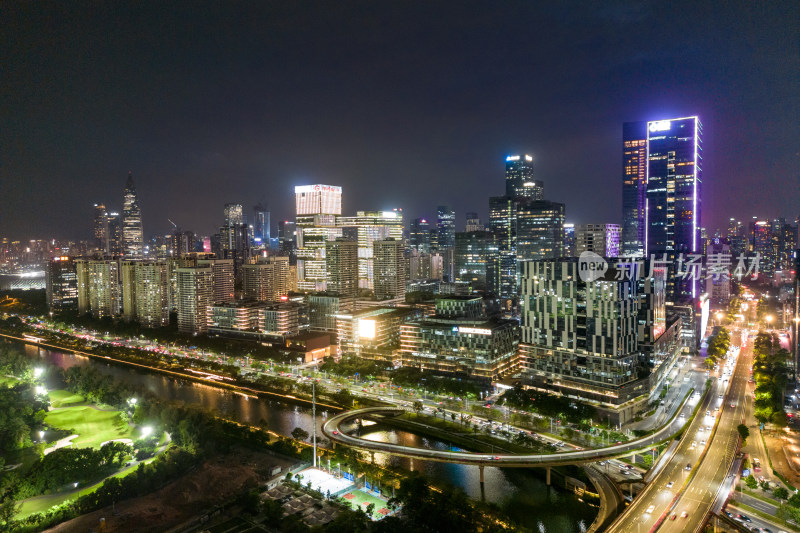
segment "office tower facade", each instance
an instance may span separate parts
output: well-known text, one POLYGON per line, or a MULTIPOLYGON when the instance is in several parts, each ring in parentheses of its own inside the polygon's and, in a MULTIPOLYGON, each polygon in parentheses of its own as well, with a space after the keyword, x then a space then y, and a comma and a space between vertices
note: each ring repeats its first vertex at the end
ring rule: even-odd
POLYGON ((107 241, 108 255, 117 257, 123 254, 123 235, 122 218, 118 212, 109 212, 107 218, 107 224, 108 228, 107 241))
POLYGON ((278 229, 279 233, 278 237, 279 241, 279 249, 280 253, 289 257, 290 259, 290 264, 295 264, 296 260, 296 229, 295 222, 291 221, 280 221, 278 224, 278 229))
POLYGON ((197 266, 176 268, 177 292, 177 308, 178 330, 185 333, 194 334, 199 334, 207 332, 209 327, 209 308, 214 302, 214 273, 211 266, 197 266))
POLYGON ((516 253, 519 261, 533 260, 552 259, 563 257, 565 210, 564 204, 542 200, 540 201, 527 201, 518 203, 516 210, 516 253))
POLYGON ((121 284, 119 264, 118 260, 86 260, 80 259, 75 261, 78 290, 78 310, 80 314, 91 313, 94 318, 115 317, 121 313, 121 284))
POLYGON ((467 212, 466 215, 465 232, 469 233, 475 231, 484 231, 485 228, 476 212, 467 212))
POLYGON ((225 303, 234 301, 235 297, 235 264, 233 260, 229 259, 220 259, 204 257, 200 254, 197 254, 201 257, 196 260, 197 267, 206 267, 211 268, 213 277, 212 292, 213 303, 225 303))
POLYGON ((141 211, 138 202, 137 194, 131 172, 128 176, 124 191, 122 221, 122 254, 127 259, 142 259, 144 256, 144 242, 141 211))
POLYGON ((574 223, 564 223, 564 256, 569 257, 577 257, 576 236, 576 229, 574 223))
POLYGON ((64 310, 78 310, 78 290, 77 271, 75 262, 70 256, 58 256, 51 259, 47 264, 46 277, 46 291, 47 305, 51 312, 58 312, 64 310))
POLYGON ((645 243, 645 220, 647 177, 647 122, 627 122, 623 124, 622 201, 622 254, 631 257, 640 257, 644 255, 645 243))
POLYGON ((244 298, 267 302, 279 302, 282 296, 287 296, 291 286, 289 258, 284 256, 262 258, 257 264, 242 265, 243 278, 242 290, 244 298))
POLYGON ((374 289, 375 297, 379 300, 405 298, 406 274, 405 255, 402 240, 387 238, 388 239, 373 241, 374 255, 375 276, 374 289))
POLYGON ((270 213, 264 205, 259 204, 254 207, 253 241, 253 242, 256 247, 269 249, 271 236, 270 213))
POLYGON ((621 229, 618 224, 582 224, 577 226, 575 230, 576 256, 588 251, 604 257, 616 258, 621 255, 620 243, 621 229))
MULTIPOLYGON (((646 247, 645 252, 647 256, 665 254, 674 261, 683 255, 703 252, 700 231, 702 224, 702 126, 697 116, 647 122, 647 150, 648 156, 646 202, 646 247)), ((667 294, 673 301, 682 297, 693 297, 699 294, 699 280, 671 276, 667 294)))
POLYGON ((358 244, 358 276, 359 288, 368 289, 373 289, 375 272, 374 268, 373 243, 377 241, 392 238, 402 243, 403 237, 403 220, 401 211, 358 211, 356 216, 341 216, 336 218, 336 225, 342 228, 343 235, 356 240, 358 244))
POLYGON ((455 245, 455 211, 448 206, 442 205, 437 207, 437 247, 439 250, 446 249, 452 249, 455 245))
POLYGON ((356 241, 343 238, 338 238, 326 242, 325 259, 327 274, 327 291, 344 297, 355 297, 358 293, 358 245, 356 241))
POLYGON ((506 192, 506 196, 510 198, 524 198, 532 200, 544 200, 543 187, 543 182, 534 180, 533 165, 533 157, 526 154, 520 155, 510 155, 506 157, 506 171, 505 176, 506 192))
POLYGON ((409 244, 411 249, 426 254, 431 252, 431 230, 429 222, 424 218, 418 218, 411 221, 409 232, 409 244))
POLYGON ((108 215, 105 205, 101 204, 94 204, 93 234, 94 244, 94 248, 100 255, 106 255, 110 253, 109 244, 109 238, 108 215))
MULTIPOLYGON (((318 184, 295 187, 297 250, 297 269, 298 289, 306 291, 326 291, 326 243, 342 236, 342 228, 336 226, 336 217, 341 215, 342 187, 318 184)), ((357 264, 355 274, 357 281, 357 264)))
MULTIPOLYGON (((717 305, 728 305, 731 296, 730 291, 730 274, 727 269, 723 272, 709 272, 706 281, 705 291, 709 296, 711 302, 717 305)), ((729 256, 735 265, 735 260, 731 255, 731 248, 729 244, 723 242, 718 238, 707 247, 707 252, 708 256, 716 255, 729 256)))
POLYGON ((492 260, 497 256, 498 250, 493 233, 486 231, 456 233, 455 256, 455 276, 457 280, 469 282, 473 290, 486 291, 488 287, 494 286, 492 264, 492 260))
POLYGON ((232 226, 245 223, 244 212, 242 204, 234 203, 227 203, 224 207, 224 222, 226 226, 232 226))
POLYGON ((665 312, 666 270, 656 266, 651 270, 646 262, 620 276, 619 266, 612 263, 607 271, 596 279, 584 279, 578 258, 525 262, 521 264, 522 324, 521 328, 520 367, 526 383, 532 387, 597 402, 600 415, 620 424, 628 421, 647 409, 682 353, 681 322, 679 317, 667 318, 665 312))

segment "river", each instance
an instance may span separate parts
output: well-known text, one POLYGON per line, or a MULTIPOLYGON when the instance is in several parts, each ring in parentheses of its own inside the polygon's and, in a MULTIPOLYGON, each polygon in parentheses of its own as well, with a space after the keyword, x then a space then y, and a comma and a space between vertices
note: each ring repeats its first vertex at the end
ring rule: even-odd
MULTIPOLYGON (((414 469, 421 472, 438 484, 448 484, 461 488, 472 498, 485 500, 496 504, 518 522, 540 533, 582 532, 588 529, 596 514, 596 510, 582 502, 572 493, 547 487, 543 480, 530 469, 512 469, 486 468, 483 495, 480 488, 478 467, 434 462, 414 461, 414 469)), ((91 366, 128 384, 155 395, 161 399, 199 405, 223 416, 247 424, 260 424, 277 433, 289 435, 294 428, 300 427, 311 433, 313 425, 310 408, 271 400, 250 398, 207 385, 173 378, 69 353, 39 349, 30 345, 24 345, 27 356, 64 368, 76 365, 91 366)), ((405 443, 425 447, 447 449, 447 443, 386 427, 377 425, 365 427, 364 436, 374 440, 405 443)), ((383 463, 388 462, 409 468, 408 459, 376 455, 376 461, 383 463)), ((333 412, 318 408, 318 438, 322 438, 321 425, 333 412)))

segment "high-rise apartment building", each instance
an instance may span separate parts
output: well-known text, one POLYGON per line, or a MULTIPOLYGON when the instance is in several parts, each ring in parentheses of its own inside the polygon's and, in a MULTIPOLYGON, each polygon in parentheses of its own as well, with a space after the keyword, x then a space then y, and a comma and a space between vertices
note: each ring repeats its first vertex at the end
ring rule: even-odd
POLYGON ((510 155, 506 157, 506 172, 505 176, 506 190, 506 196, 510 198, 524 198, 532 200, 544 200, 543 187, 543 182, 534 180, 533 165, 533 157, 524 153, 523 155, 510 155))
POLYGON ((136 189, 130 172, 124 190, 122 225, 122 253, 126 259, 142 259, 144 256, 144 243, 141 211, 138 202, 136 189))
POLYGON ((177 292, 177 308, 178 330, 185 333, 197 334, 206 332, 209 327, 209 308, 214 303, 214 273, 211 266, 176 268, 177 292))
POLYGON ((279 221, 278 226, 279 235, 278 236, 279 242, 278 246, 280 253, 289 257, 290 259, 290 264, 294 265, 296 261, 296 245, 297 241, 296 236, 296 229, 295 222, 291 221, 279 221))
POLYGON ((326 287, 326 243, 342 236, 342 228, 336 226, 336 217, 341 215, 342 187, 318 184, 295 187, 297 251, 297 269, 298 289, 309 291, 324 291, 326 287))
POLYGON ((405 256, 402 241, 394 238, 373 241, 374 253, 375 276, 374 289, 375 297, 379 300, 399 298, 405 298, 406 273, 405 256))
POLYGON ((121 281, 119 264, 118 260, 91 260, 79 259, 75 261, 78 290, 78 311, 82 314, 90 312, 94 318, 115 317, 121 313, 121 281))
POLYGON ((122 305, 123 317, 128 321, 134 321, 145 327, 155 328, 169 325, 168 282, 167 264, 163 262, 153 261, 120 261, 122 287, 122 305))
POLYGON ((257 264, 242 265, 243 277, 242 289, 244 298, 267 302, 279 302, 282 296, 287 296, 291 286, 289 258, 284 256, 261 258, 257 264))
POLYGON ((51 259, 47 264, 46 277, 46 293, 47 303, 50 310, 56 312, 64 310, 78 310, 78 292, 77 271, 75 262, 71 257, 65 256, 58 256, 51 259))
POLYGON ((107 215, 107 225, 108 229, 106 246, 108 250, 108 255, 116 257, 121 255, 123 252, 122 220, 120 214, 117 212, 109 212, 107 215))
POLYGON ((356 241, 343 238, 338 238, 326 242, 325 259, 327 275, 327 291, 343 297, 355 297, 358 293, 358 245, 356 241))
POLYGON ((623 180, 622 192, 623 214, 621 253, 627 256, 639 257, 644 255, 645 241, 645 219, 647 176, 647 122, 625 122, 623 126, 623 180))
POLYGON ((575 232, 575 244, 576 242, 575 255, 578 256, 587 251, 592 252, 603 257, 618 258, 621 254, 620 243, 621 229, 618 224, 581 224, 576 227, 575 232))

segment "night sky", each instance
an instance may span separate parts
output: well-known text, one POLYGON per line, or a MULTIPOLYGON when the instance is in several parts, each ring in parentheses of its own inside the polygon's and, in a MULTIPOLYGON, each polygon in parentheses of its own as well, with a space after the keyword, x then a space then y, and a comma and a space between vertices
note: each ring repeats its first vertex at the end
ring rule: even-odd
POLYGON ((201 234, 211 234, 222 224, 224 202, 243 202, 248 212, 260 200, 267 203, 274 221, 294 217, 293 185, 323 183, 343 186, 345 215, 360 209, 404 208, 407 219, 435 215, 436 204, 453 205, 461 232, 465 210, 487 215, 489 196, 504 193, 504 155, 522 151, 534 155, 536 177, 545 181, 545 198, 566 203, 568 222, 621 222, 621 126, 624 121, 699 115, 704 126, 704 226, 723 228, 728 217, 800 216, 800 106, 799 3, 795 1, 699 2, 500 2, 432 1, 280 2, 0 2, 0 235, 15 238, 89 238, 93 202, 120 210, 126 175, 132 169, 139 194, 146 237, 172 229, 167 219, 201 234))

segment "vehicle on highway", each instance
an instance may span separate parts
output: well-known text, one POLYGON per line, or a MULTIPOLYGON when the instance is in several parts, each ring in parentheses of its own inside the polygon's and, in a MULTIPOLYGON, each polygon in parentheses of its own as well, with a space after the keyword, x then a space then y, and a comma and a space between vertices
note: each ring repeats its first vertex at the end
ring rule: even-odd
POLYGON ((654 510, 654 505, 650 505, 645 512, 647 514, 651 514, 654 510))
POLYGON ((749 523, 751 522, 751 520, 747 515, 741 514, 737 514, 736 517, 737 520, 749 523))
POLYGON ((687 511, 683 511, 680 516, 682 518, 687 518, 688 514, 688 512, 687 511))
POLYGON ((686 471, 691 471, 692 467, 691 468, 691 463, 687 463, 686 467, 685 468, 686 471))
POLYGON ((666 484, 666 488, 668 488, 668 489, 673 487, 674 483, 675 482, 671 481, 666 484))
POLYGON ((670 517, 670 520, 675 520, 677 516, 677 514, 673 512, 670 517))

